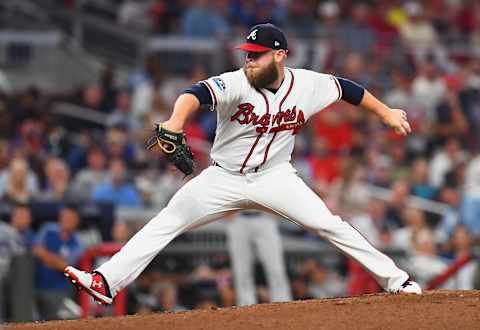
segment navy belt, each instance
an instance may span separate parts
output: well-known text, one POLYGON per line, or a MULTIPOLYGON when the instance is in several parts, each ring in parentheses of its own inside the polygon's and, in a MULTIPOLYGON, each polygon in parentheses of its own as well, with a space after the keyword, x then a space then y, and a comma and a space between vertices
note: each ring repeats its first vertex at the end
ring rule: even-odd
POLYGON ((244 210, 246 211, 242 211, 239 213, 243 216, 248 217, 256 217, 260 216, 261 212, 262 211, 252 210, 244 210))

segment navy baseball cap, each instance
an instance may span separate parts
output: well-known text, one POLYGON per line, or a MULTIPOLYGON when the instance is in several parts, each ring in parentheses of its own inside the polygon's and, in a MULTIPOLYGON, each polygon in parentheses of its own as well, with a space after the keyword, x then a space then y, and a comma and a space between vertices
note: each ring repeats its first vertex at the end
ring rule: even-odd
POLYGON ((266 23, 264 24, 260 24, 255 26, 250 29, 246 38, 246 42, 234 48, 250 52, 264 52, 272 50, 277 50, 281 49, 288 50, 287 40, 282 30, 276 26, 270 23, 266 23))

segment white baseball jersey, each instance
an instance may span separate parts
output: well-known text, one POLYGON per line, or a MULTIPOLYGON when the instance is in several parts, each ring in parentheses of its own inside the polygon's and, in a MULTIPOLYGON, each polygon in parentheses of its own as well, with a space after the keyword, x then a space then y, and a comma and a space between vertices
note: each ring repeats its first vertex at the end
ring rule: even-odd
POLYGON ((285 68, 285 78, 276 94, 267 89, 255 89, 249 83, 243 69, 222 74, 203 81, 210 91, 213 104, 213 108, 217 110, 217 123, 216 136, 211 152, 212 159, 222 167, 230 171, 245 173, 265 169, 289 160, 294 147, 294 136, 311 116, 320 111, 341 98, 341 89, 337 79, 333 76, 302 69, 285 68))

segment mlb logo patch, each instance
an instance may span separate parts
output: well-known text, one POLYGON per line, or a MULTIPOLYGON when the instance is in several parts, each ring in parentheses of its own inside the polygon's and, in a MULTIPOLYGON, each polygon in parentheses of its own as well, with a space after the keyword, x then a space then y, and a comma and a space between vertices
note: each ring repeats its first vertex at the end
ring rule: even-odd
POLYGON ((226 88, 225 82, 220 78, 213 78, 213 81, 217 87, 221 92, 224 92, 226 88))

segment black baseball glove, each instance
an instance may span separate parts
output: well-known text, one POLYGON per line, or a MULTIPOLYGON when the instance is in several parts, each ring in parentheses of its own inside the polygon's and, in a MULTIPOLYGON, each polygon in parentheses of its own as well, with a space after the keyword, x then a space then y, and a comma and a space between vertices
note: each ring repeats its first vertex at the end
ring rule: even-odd
POLYGON ((165 156, 168 162, 172 163, 178 169, 187 176, 193 173, 194 165, 193 155, 190 148, 186 143, 185 135, 182 133, 178 133, 170 131, 162 127, 160 123, 155 125, 154 134, 146 141, 146 148, 150 149, 157 145, 158 145, 165 156))

